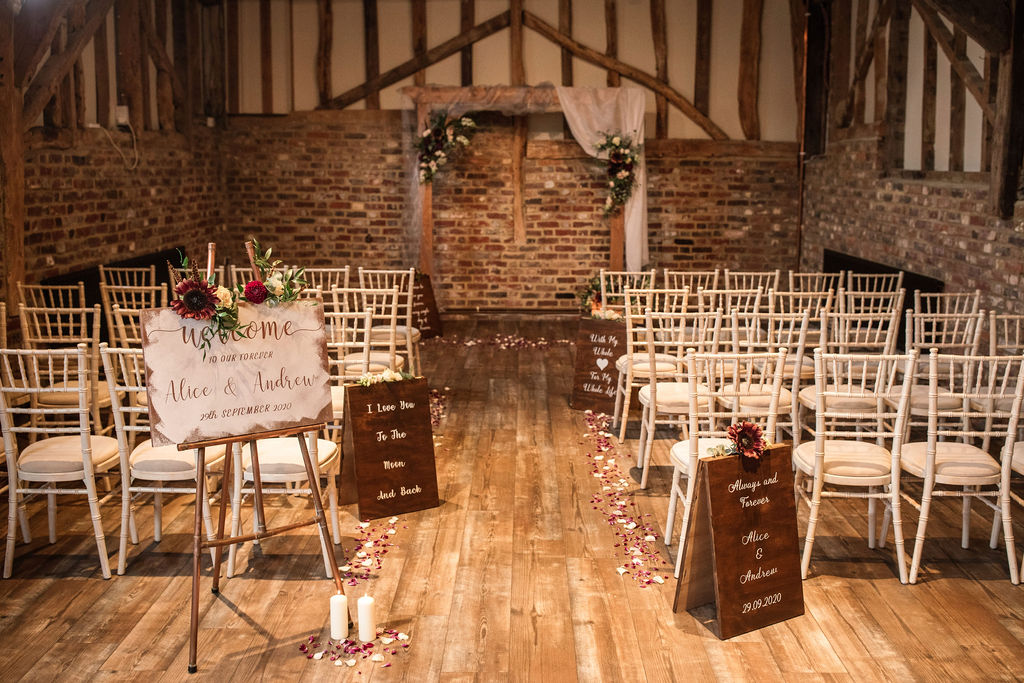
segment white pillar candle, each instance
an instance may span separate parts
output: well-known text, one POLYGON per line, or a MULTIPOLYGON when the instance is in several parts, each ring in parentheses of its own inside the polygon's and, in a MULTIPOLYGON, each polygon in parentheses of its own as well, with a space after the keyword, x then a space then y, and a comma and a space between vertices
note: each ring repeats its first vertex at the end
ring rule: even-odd
POLYGON ((374 640, 376 636, 376 626, 374 612, 374 597, 365 595, 358 599, 358 628, 360 641, 366 642, 374 640))
POLYGON ((330 627, 331 639, 335 641, 339 641, 348 638, 348 624, 349 620, 347 599, 344 594, 340 593, 330 597, 330 627))

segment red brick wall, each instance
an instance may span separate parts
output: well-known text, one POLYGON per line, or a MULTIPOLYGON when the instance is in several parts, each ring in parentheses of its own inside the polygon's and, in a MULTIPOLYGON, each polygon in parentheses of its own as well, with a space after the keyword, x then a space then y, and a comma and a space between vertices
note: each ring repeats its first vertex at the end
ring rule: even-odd
POLYGON ((946 291, 982 290, 983 307, 1006 312, 1024 312, 1019 293, 1024 266, 1024 204, 1019 203, 1016 217, 1011 220, 996 219, 989 208, 988 174, 936 174, 924 179, 885 177, 880 166, 880 140, 875 135, 830 143, 825 156, 808 162, 802 264, 807 271, 820 269, 825 248, 926 275, 945 282, 946 291))
MULTIPOLYGON (((416 190, 408 176, 412 129, 399 112, 305 112, 284 117, 240 117, 231 119, 222 143, 229 230, 238 242, 250 234, 278 246, 284 260, 309 265, 347 264, 401 267, 415 266, 419 234, 413 206, 416 190)), ((525 244, 515 244, 512 225, 511 119, 485 114, 471 146, 434 181, 435 266, 434 287, 441 309, 575 309, 575 293, 602 267, 606 267, 610 239, 608 221, 601 216, 604 187, 600 168, 572 141, 531 141, 524 164, 525 244)), ((793 145, 662 141, 648 142, 649 234, 653 267, 701 268, 719 266, 755 269, 795 266, 796 150, 793 145)))
MULTIPOLYGON (((139 164, 130 171, 101 130, 84 130, 80 143, 67 150, 48 149, 30 150, 26 155, 26 220, 25 229, 26 279, 32 282, 114 261, 150 253, 179 243, 198 253, 210 239, 218 240, 223 219, 219 160, 215 152, 213 131, 199 129, 191 146, 182 138, 144 132, 139 142, 139 164)), ((115 139, 131 159, 130 142, 127 134, 114 133, 115 139)))

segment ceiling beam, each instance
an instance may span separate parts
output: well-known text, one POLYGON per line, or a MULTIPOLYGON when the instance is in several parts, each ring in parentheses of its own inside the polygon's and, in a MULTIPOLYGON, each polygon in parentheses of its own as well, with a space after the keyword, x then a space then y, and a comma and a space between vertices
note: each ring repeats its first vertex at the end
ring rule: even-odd
POLYGON ((943 14, 987 51, 997 53, 1005 51, 1010 46, 1010 33, 1009 29, 1011 17, 1009 4, 1004 0, 923 0, 924 5, 943 14))
POLYGON ((85 0, 60 0, 51 3, 41 2, 28 2, 15 17, 14 30, 17 41, 14 64, 16 85, 23 88, 35 71, 50 48, 53 40, 70 7, 75 3, 84 4, 85 0))

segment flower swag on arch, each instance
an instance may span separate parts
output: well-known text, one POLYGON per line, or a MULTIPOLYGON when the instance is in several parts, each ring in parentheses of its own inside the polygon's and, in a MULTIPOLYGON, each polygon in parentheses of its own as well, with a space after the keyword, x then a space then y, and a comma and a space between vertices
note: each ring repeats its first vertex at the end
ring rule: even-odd
POLYGON ((476 124, 470 116, 453 117, 449 118, 446 111, 431 113, 428 126, 422 131, 414 146, 418 154, 418 176, 420 184, 430 184, 438 171, 460 150, 468 146, 471 138, 476 131, 476 124))
POLYGON ((624 135, 618 132, 614 133, 600 132, 601 137, 595 146, 599 154, 604 153, 605 158, 598 158, 605 165, 609 191, 603 209, 604 217, 611 216, 619 212, 633 194, 637 180, 636 170, 642 150, 642 145, 633 143, 633 137, 624 135))

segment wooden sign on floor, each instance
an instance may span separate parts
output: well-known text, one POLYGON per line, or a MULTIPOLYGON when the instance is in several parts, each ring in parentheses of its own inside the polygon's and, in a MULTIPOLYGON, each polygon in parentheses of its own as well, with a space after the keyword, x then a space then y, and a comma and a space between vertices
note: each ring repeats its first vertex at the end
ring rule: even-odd
POLYGON ((573 391, 570 400, 570 407, 579 410, 588 410, 610 413, 614 410, 617 376, 615 365, 617 358, 625 352, 626 340, 625 324, 620 321, 601 320, 587 316, 580 319, 576 342, 573 391))
POLYGON ((760 459, 731 456, 700 459, 683 551, 685 556, 672 610, 691 609, 715 602, 719 637, 725 639, 804 614, 790 444, 779 444, 768 449, 760 459))
POLYGON ((345 453, 352 453, 359 517, 362 521, 435 507, 439 504, 427 382, 424 377, 396 382, 381 382, 367 386, 349 385, 345 386, 346 422, 345 453))
POLYGON ((413 326, 419 330, 423 340, 443 335, 442 323, 432 287, 430 276, 424 273, 417 273, 414 281, 413 300, 413 326))

